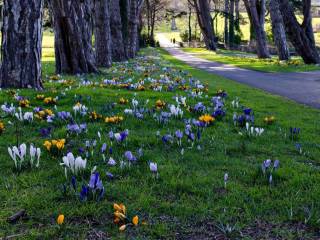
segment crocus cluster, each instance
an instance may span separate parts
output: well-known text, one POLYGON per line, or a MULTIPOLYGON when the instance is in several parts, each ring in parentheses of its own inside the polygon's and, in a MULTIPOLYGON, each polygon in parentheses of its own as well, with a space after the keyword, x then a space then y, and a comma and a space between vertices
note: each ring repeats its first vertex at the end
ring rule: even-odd
POLYGON ((41 154, 41 149, 36 147, 35 148, 33 144, 30 145, 29 150, 29 154, 28 156, 27 149, 27 145, 24 143, 19 146, 8 147, 8 152, 10 156, 14 162, 15 168, 19 171, 21 170, 25 162, 29 163, 29 165, 32 169, 34 167, 38 168, 41 154))
POLYGON ((73 175, 77 175, 84 171, 86 168, 87 160, 82 158, 81 156, 74 157, 73 153, 69 152, 67 155, 62 158, 63 162, 59 164, 62 166, 64 166, 65 170, 65 175, 67 179, 67 174, 69 170, 73 175))

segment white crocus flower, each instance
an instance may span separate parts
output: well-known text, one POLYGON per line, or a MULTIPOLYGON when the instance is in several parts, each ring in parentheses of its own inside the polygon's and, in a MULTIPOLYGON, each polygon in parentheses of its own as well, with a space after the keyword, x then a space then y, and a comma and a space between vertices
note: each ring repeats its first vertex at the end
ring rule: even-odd
POLYGON ((15 114, 16 118, 20 121, 23 121, 23 116, 21 107, 18 108, 19 111, 16 113, 15 114))
POLYGON ((61 165, 65 166, 65 173, 67 178, 67 172, 69 169, 72 173, 73 174, 77 175, 80 171, 84 170, 86 167, 87 160, 86 159, 82 159, 82 157, 78 156, 76 159, 72 153, 68 153, 66 157, 65 155, 63 158, 63 162, 59 165, 61 165))
POLYGON ((133 114, 133 110, 131 109, 126 109, 125 108, 124 113, 128 115, 132 115, 133 114))
POLYGON ((264 131, 264 129, 262 128, 255 128, 256 134, 257 136, 261 136, 264 131))
POLYGON ((250 127, 248 122, 246 122, 246 129, 249 133, 249 127, 250 127))
POLYGON ((139 102, 134 98, 132 100, 132 105, 134 109, 138 106, 139 102))
POLYGON ((33 121, 33 113, 31 112, 26 112, 25 114, 24 112, 23 119, 24 120, 31 122, 33 121))
POLYGON ((150 162, 149 167, 151 172, 156 173, 157 173, 158 169, 157 164, 158 163, 150 162))
POLYGON ((183 112, 178 105, 177 107, 173 105, 172 106, 171 104, 170 109, 171 114, 175 116, 176 117, 180 116, 181 118, 183 114, 183 112))
POLYGON ((32 145, 30 145, 30 164, 32 168, 35 160, 37 161, 35 165, 37 167, 39 167, 39 162, 41 154, 41 149, 39 148, 37 148, 32 145))
MULTIPOLYGON (((25 143, 24 143, 19 146, 20 147, 15 146, 11 147, 12 148, 8 147, 8 152, 10 156, 14 162, 15 166, 16 169, 21 170, 22 165, 25 160, 26 160, 27 154, 27 147, 25 143)), ((40 148, 37 148, 32 145, 30 145, 30 151, 29 149, 30 159, 30 166, 33 167, 34 165, 34 161, 36 158, 37 162, 35 165, 37 168, 39 165, 39 163, 41 152, 40 148)))
POLYGON ((107 164, 111 166, 115 166, 116 165, 116 161, 111 157, 110 156, 108 163, 107 164))

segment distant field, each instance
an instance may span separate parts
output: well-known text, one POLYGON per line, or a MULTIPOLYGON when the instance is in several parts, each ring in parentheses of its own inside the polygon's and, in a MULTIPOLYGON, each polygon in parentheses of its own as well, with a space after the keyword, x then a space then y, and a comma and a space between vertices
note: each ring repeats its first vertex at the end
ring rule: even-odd
POLYGON ((42 60, 45 61, 54 61, 54 37, 53 33, 49 32, 50 31, 45 31, 43 35, 42 45, 43 49, 42 50, 42 60))

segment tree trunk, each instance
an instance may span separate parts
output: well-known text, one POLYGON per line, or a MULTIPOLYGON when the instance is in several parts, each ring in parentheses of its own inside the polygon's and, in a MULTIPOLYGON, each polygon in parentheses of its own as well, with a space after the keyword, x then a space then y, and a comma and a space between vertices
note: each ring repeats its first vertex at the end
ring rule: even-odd
POLYGON ((42 31, 43 5, 43 0, 4 0, 3 5, 3 21, 2 34, 1 57, 2 61, 1 68, 1 75, 0 86, 2 87, 25 88, 31 88, 42 89, 41 76, 41 65, 42 31))
POLYGON ((253 27, 256 39, 256 43, 257 45, 256 47, 258 58, 270 58, 269 52, 267 47, 266 34, 264 29, 265 17, 265 0, 244 0, 244 3, 247 10, 250 21, 250 23, 253 27))
POLYGON ((238 32, 240 29, 240 17, 239 4, 240 0, 235 0, 235 27, 237 30, 238 32))
POLYGON ((229 29, 228 24, 229 8, 229 0, 225 0, 224 13, 224 43, 226 48, 229 44, 229 29))
POLYGON ((302 24, 300 25, 295 15, 292 7, 287 0, 278 0, 279 2, 280 10, 284 23, 288 37, 290 41, 293 45, 298 54, 301 56, 306 64, 315 64, 320 63, 320 58, 315 45, 314 40, 311 23, 311 18, 310 7, 310 0, 304 0, 304 19, 302 24))
POLYGON ((80 74, 84 73, 97 72, 97 69, 95 65, 95 58, 92 46, 92 28, 91 7, 88 0, 50 0, 50 5, 52 13, 55 36, 55 46, 56 68, 56 72, 59 73, 80 74))
POLYGON ((188 36, 189 45, 190 47, 190 43, 192 42, 192 28, 191 24, 192 14, 192 10, 190 6, 189 6, 188 21, 188 36))
POLYGON ((271 19, 273 36, 275 44, 276 47, 278 52, 279 60, 289 60, 290 56, 290 54, 289 49, 287 44, 285 31, 281 14, 279 8, 279 3, 275 0, 270 0, 269 6, 270 8, 270 15, 271 19))
POLYGON ((120 9, 120 4, 119 0, 111 0, 110 3, 110 19, 111 37, 112 41, 111 42, 112 56, 112 60, 116 62, 124 61, 127 60, 124 44, 123 34, 122 30, 123 26, 122 25, 122 21, 120 9))
POLYGON ((208 1, 209 0, 194 0, 194 3, 196 10, 198 21, 204 40, 207 49, 210 50, 214 51, 216 50, 216 46, 215 39, 213 32, 213 28, 211 19, 210 8, 208 1))
POLYGON ((109 5, 108 0, 95 0, 95 22, 95 47, 96 61, 98 66, 101 67, 110 67, 112 63, 111 39, 110 24, 110 18, 109 5))
POLYGON ((232 48, 234 44, 235 30, 235 22, 234 18, 235 4, 235 0, 230 0, 230 4, 229 19, 229 46, 232 48))
POLYGON ((138 47, 137 41, 138 37, 138 29, 139 17, 143 3, 143 0, 130 0, 129 3, 128 25, 127 32, 127 56, 130 58, 134 58, 136 54, 138 47))

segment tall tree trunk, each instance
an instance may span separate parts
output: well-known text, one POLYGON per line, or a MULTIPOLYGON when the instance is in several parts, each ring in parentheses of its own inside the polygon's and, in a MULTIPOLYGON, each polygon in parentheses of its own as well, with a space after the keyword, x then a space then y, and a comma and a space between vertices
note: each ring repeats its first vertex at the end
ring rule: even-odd
POLYGON ((311 4, 310 0, 303 0, 304 4, 304 19, 302 24, 300 25, 295 15, 292 7, 287 0, 278 0, 279 2, 280 10, 284 23, 288 37, 290 41, 293 45, 298 54, 301 56, 306 64, 313 64, 320 63, 320 58, 315 45, 311 23, 311 17, 310 8, 311 4))
POLYGON ((127 32, 127 56, 130 58, 134 58, 136 54, 138 47, 137 48, 138 31, 139 15, 140 15, 144 0, 130 0, 129 3, 128 25, 127 32))
POLYGON ((210 8, 208 1, 209 0, 194 0, 194 3, 196 10, 198 21, 204 40, 207 49, 210 50, 215 51, 216 49, 215 37, 213 33, 213 28, 211 19, 210 8))
POLYGON ((95 0, 95 7, 94 5, 95 13, 95 47, 96 61, 98 66, 101 67, 110 67, 112 63, 111 37, 110 26, 110 20, 109 1, 107 0, 95 0))
POLYGON ((276 47, 278 52, 279 60, 289 60, 290 56, 290 54, 288 46, 286 39, 285 29, 284 28, 283 21, 279 8, 279 3, 275 0, 270 0, 269 6, 270 8, 270 15, 271 19, 273 36, 275 44, 276 47))
POLYGON ((235 0, 235 27, 237 30, 238 32, 240 29, 240 17, 239 4, 240 0, 235 0))
POLYGON ((232 47, 233 47, 234 43, 235 31, 235 22, 234 18, 235 6, 235 0, 230 0, 230 4, 229 19, 229 46, 232 47))
POLYGON ((257 46, 256 48, 258 57, 261 58, 270 58, 269 52, 267 46, 266 34, 264 29, 265 17, 265 0, 244 0, 244 3, 247 10, 250 21, 250 23, 254 29, 256 40, 257 46))
POLYGON ((97 69, 95 65, 95 58, 92 45, 92 24, 90 0, 49 0, 53 18, 53 23, 55 35, 55 46, 56 68, 57 73, 81 74, 84 73, 97 72, 97 69))
POLYGON ((224 13, 224 43, 226 48, 229 44, 229 29, 228 24, 229 8, 229 0, 225 0, 224 13))
POLYGON ((122 27, 123 29, 122 22, 122 21, 120 9, 120 4, 119 0, 111 0, 110 3, 110 19, 111 37, 112 41, 111 42, 112 56, 112 60, 116 62, 124 61, 127 60, 124 43, 123 34, 122 27))
POLYGON ((42 36, 43 1, 44 0, 4 0, 3 5, 3 21, 2 34, 1 57, 2 61, 1 68, 1 73, 0 86, 3 87, 26 88, 30 87, 38 89, 42 89, 41 76, 41 58, 42 36))
POLYGON ((192 28, 191 24, 192 14, 192 9, 189 5, 188 21, 188 37, 189 45, 192 41, 192 28))

